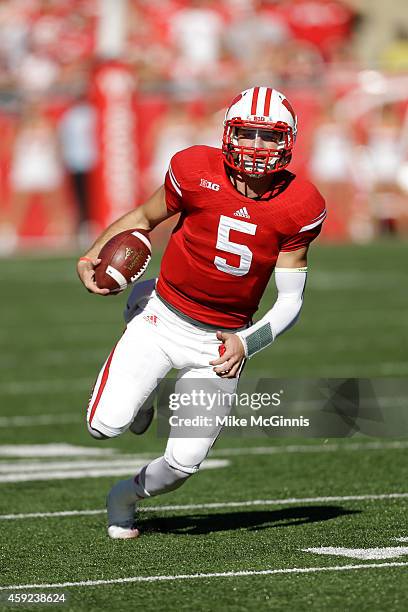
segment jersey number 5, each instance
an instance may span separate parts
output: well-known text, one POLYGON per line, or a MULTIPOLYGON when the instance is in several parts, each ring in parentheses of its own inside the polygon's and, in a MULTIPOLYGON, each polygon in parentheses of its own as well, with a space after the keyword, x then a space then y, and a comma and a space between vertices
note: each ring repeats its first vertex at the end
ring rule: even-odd
POLYGON ((227 259, 217 256, 214 259, 214 264, 220 271, 237 276, 242 276, 248 273, 251 265, 253 254, 248 246, 236 243, 229 240, 230 229, 250 235, 255 235, 257 227, 257 225, 240 220, 221 215, 219 223, 216 248, 225 252, 235 254, 240 256, 239 266, 233 266, 227 263, 227 259))

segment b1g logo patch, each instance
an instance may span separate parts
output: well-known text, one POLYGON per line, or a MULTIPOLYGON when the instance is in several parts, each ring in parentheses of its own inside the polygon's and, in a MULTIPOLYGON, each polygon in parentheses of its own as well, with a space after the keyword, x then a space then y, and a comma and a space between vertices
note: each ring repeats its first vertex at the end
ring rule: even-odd
POLYGON ((214 191, 219 191, 220 189, 220 185, 215 183, 213 183, 202 178, 200 182, 200 186, 205 188, 210 189, 214 191))

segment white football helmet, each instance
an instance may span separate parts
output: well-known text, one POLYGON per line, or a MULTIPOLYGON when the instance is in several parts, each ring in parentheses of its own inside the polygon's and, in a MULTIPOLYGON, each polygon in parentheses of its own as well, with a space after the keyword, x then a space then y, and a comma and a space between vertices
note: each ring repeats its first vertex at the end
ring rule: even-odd
POLYGON ((267 87, 255 87, 241 92, 231 103, 225 115, 222 148, 226 164, 234 169, 251 176, 258 177, 276 172, 286 167, 291 160, 293 147, 297 132, 297 118, 291 105, 285 96, 277 90, 267 87), (261 141, 264 146, 250 146, 249 140, 254 140, 256 145, 261 141))

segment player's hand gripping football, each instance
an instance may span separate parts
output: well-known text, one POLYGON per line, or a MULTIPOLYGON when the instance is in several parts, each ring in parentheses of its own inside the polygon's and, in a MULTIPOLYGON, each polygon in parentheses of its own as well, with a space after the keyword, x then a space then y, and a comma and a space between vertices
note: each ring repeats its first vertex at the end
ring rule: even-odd
POLYGON ((89 292, 102 295, 109 295, 109 289, 100 289, 97 285, 95 279, 95 269, 97 265, 101 262, 101 259, 95 258, 96 259, 85 258, 81 258, 77 263, 77 272, 79 277, 81 281, 89 292))
POLYGON ((235 378, 245 356, 245 351, 242 343, 240 339, 236 334, 218 331, 217 332, 217 339, 223 342, 219 349, 220 356, 218 359, 208 362, 215 367, 212 368, 220 377, 227 378, 235 378))

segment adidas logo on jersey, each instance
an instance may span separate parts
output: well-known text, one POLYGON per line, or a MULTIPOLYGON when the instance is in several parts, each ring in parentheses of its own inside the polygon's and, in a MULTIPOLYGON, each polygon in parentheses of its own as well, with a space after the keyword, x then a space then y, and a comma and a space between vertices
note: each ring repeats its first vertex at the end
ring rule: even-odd
POLYGON ((237 216, 243 218, 250 218, 250 216, 246 208, 247 207, 243 207, 236 211, 235 210, 234 216, 237 216))

